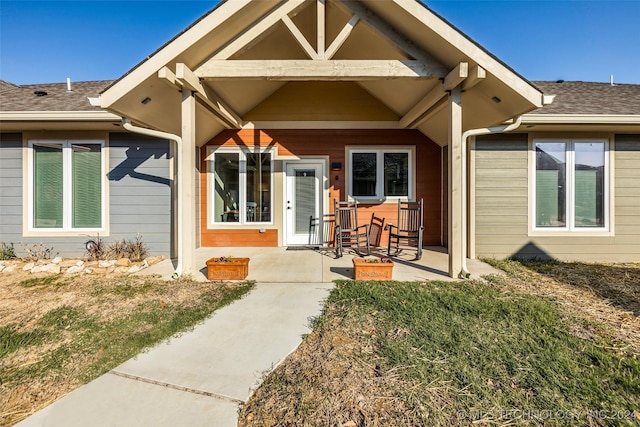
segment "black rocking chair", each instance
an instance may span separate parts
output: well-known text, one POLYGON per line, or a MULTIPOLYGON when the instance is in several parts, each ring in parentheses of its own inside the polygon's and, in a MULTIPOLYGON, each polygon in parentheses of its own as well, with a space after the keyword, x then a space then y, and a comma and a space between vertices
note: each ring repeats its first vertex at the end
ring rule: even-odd
POLYGON ((420 259, 422 255, 423 225, 423 201, 421 198, 418 202, 398 201, 398 226, 388 223, 389 232, 388 249, 388 256, 392 256, 392 242, 394 243, 395 249, 394 257, 400 252, 399 246, 401 240, 406 240, 408 244, 414 241, 417 247, 416 261, 420 259))
POLYGON ((361 246, 366 247, 366 255, 370 255, 369 232, 369 224, 358 226, 357 203, 345 202, 340 202, 334 199, 335 229, 335 236, 336 256, 340 258, 343 254, 343 247, 352 247, 355 243, 357 255, 362 256, 361 250, 361 246))

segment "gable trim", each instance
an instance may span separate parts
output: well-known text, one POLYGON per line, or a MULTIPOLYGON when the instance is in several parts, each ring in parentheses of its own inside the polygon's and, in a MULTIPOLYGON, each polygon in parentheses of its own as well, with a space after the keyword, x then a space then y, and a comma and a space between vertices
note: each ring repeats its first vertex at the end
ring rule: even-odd
POLYGON ((206 80, 227 79, 281 80, 285 81, 306 80, 322 81, 357 80, 372 80, 400 78, 427 79, 437 79, 444 78, 449 71, 443 67, 425 64, 419 61, 411 60, 221 60, 211 59, 194 70, 196 76, 206 80))
POLYGON ((516 91, 529 102, 538 108, 543 107, 543 94, 532 83, 517 73, 446 20, 438 15, 421 2, 414 0, 391 0, 396 4, 431 29, 445 38, 451 44, 461 51, 466 57, 481 65, 486 71, 495 76, 516 91))
POLYGON ((253 0, 235 0, 223 2, 199 21, 172 40, 111 85, 100 94, 101 108, 108 108, 130 90, 171 62, 184 51, 186 47, 203 38, 214 28, 221 24, 249 4, 253 0))

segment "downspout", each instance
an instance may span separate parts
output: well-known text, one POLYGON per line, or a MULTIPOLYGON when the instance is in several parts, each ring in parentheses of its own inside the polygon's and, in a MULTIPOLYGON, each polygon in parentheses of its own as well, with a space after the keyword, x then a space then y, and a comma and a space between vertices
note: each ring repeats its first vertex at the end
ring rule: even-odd
MULTIPOLYGON (((122 122, 125 129, 131 132, 157 138, 172 140, 176 145, 175 155, 177 160, 180 147, 182 146, 182 138, 177 135, 165 132, 154 130, 133 125, 129 119, 123 117, 122 122)), ((176 178, 178 183, 177 190, 177 216, 176 220, 178 225, 182 223, 183 211, 183 204, 182 200, 183 188, 182 169, 176 160, 176 178)), ((177 226, 177 265, 172 278, 177 278, 181 276, 183 272, 183 238, 180 226, 177 226)))
POLYGON ((464 221, 462 221, 462 241, 463 249, 462 270, 459 275, 460 278, 469 278, 470 274, 467 267, 467 256, 468 252, 467 243, 467 224, 468 220, 467 205, 467 189, 468 185, 467 180, 467 155, 468 139, 473 136, 503 133, 517 129, 521 124, 522 116, 516 116, 511 124, 497 127, 472 129, 463 132, 462 137, 462 162, 463 166, 462 171, 462 210, 464 214, 464 221))

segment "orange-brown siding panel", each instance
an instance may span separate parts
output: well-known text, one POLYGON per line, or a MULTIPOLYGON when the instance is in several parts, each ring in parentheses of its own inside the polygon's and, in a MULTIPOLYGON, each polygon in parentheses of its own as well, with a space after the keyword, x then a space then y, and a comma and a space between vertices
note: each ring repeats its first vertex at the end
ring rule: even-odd
POLYGON ((202 234, 202 246, 209 247, 270 247, 278 245, 278 230, 270 229, 261 234, 259 229, 218 229, 216 230, 205 230, 202 234))
MULTIPOLYGON (((201 179, 201 225, 203 246, 225 246, 216 243, 216 239, 222 238, 218 230, 207 230, 207 207, 206 168, 205 160, 207 147, 213 145, 218 146, 277 147, 279 156, 329 156, 329 164, 339 162, 343 166, 339 171, 329 170, 329 207, 333 208, 333 199, 345 200, 346 191, 346 170, 345 147, 361 145, 372 146, 383 145, 387 146, 400 145, 416 147, 416 199, 424 198, 424 222, 425 228, 424 245, 441 245, 442 217, 441 148, 421 133, 414 130, 267 130, 244 129, 223 131, 202 148, 201 179)), ((368 223, 372 213, 394 223, 397 215, 397 203, 389 202, 380 204, 362 204, 361 221, 368 223)), ((386 245, 387 233, 382 236, 381 244, 386 245)), ((258 246, 259 241, 255 240, 255 244, 246 244, 258 246)), ((278 244, 276 235, 273 246, 278 244)), ((248 234, 246 239, 253 239, 248 234)))

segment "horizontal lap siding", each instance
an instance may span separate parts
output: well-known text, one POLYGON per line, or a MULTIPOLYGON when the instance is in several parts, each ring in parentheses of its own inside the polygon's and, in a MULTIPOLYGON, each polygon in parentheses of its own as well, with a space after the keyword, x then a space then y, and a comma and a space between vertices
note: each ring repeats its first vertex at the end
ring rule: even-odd
MULTIPOLYGON (((100 236, 107 243, 124 238, 134 239, 139 232, 152 254, 170 255, 171 194, 169 174, 168 143, 128 134, 110 134, 109 152, 108 164, 109 224, 110 228, 108 236, 100 236)), ((18 255, 26 255, 23 245, 30 248, 35 244, 43 243, 61 256, 75 257, 84 256, 84 242, 95 236, 23 237, 23 181, 22 136, 18 134, 3 134, 0 143, 0 242, 14 242, 18 255)))
POLYGON ((244 246, 239 243, 246 242, 251 242, 250 246, 263 247, 272 247, 278 245, 278 232, 274 229, 269 229, 261 234, 259 229, 233 229, 231 230, 219 229, 217 230, 210 230, 202 236, 202 246, 207 247, 223 247, 244 246))
POLYGON ((621 253, 627 254, 631 259, 636 261, 640 260, 640 135, 617 135, 615 145, 615 188, 616 244, 621 253))
POLYGON ((170 164, 169 142, 133 134, 119 133, 110 135, 109 156, 110 232, 110 237, 104 239, 108 242, 121 238, 135 239, 137 233, 141 234, 151 253, 169 256, 171 252, 171 233, 172 211, 170 164))
POLYGON ((8 244, 13 242, 17 250, 21 249, 18 244, 22 240, 22 234, 23 223, 22 220, 22 202, 23 188, 22 165, 22 134, 0 134, 0 241, 8 244))
POLYGON ((527 135, 513 134, 515 135, 492 135, 484 137, 477 137, 475 153, 475 205, 476 255, 480 257, 485 256, 494 256, 500 258, 511 256, 514 251, 526 244, 527 236, 528 201, 527 177, 528 149, 527 135), (500 237, 497 241, 496 236, 500 237))
MULTIPOLYGON (((417 198, 423 198, 425 203, 425 232, 424 239, 425 245, 441 245, 441 190, 440 147, 417 131, 377 130, 242 130, 239 131, 224 131, 213 139, 208 145, 216 145, 232 146, 245 145, 251 147, 277 146, 279 156, 329 156, 329 163, 339 162, 343 165, 341 171, 330 171, 329 180, 329 203, 332 209, 334 199, 345 200, 346 178, 346 170, 345 147, 361 145, 371 146, 382 145, 416 145, 416 188, 417 198)), ((207 208, 206 151, 206 145, 201 152, 202 159, 200 180, 201 204, 201 236, 203 246, 225 246, 216 242, 217 231, 207 229, 207 208)), ((397 214, 397 203, 389 203, 359 204, 360 221, 367 224, 373 212, 387 221, 395 222, 397 214)), ((238 231, 238 245, 252 245, 255 240, 238 231)), ((280 224, 261 227, 276 230, 280 224)), ((386 244, 386 233, 382 239, 382 244, 386 244)), ((234 231, 226 230, 227 236, 234 231)))
POLYGON ((614 160, 615 216, 612 221, 616 236, 581 236, 577 233, 571 236, 528 236, 528 144, 526 135, 493 135, 476 139, 476 193, 475 197, 476 213, 476 256, 483 257, 505 258, 515 256, 527 258, 538 257, 550 257, 567 260, 600 261, 637 261, 640 257, 640 167, 640 135, 617 135, 614 147, 614 160))

